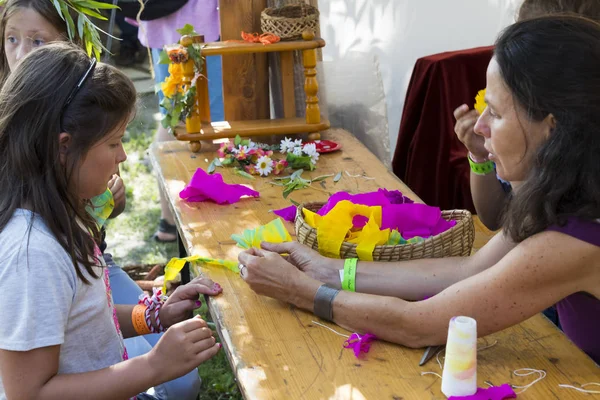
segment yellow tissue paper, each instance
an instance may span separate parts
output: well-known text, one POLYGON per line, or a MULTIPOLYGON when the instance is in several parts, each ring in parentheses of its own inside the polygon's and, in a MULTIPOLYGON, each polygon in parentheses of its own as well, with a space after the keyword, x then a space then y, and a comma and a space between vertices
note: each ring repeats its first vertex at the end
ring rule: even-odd
POLYGON ((302 209, 304 217, 306 223, 313 228, 317 229, 323 217, 305 208, 302 209))
MULTIPOLYGON (((381 226, 381 221, 382 215, 381 206, 375 206, 371 207, 352 203, 346 199, 336 204, 336 206, 323 217, 317 229, 317 238, 319 246, 319 252, 323 255, 330 258, 340 258, 340 249, 353 225, 353 217, 357 215, 368 217, 371 222, 377 227, 381 226)), ((369 243, 360 248, 364 257, 372 242, 377 243, 381 240, 378 234, 376 238, 369 238, 369 243)), ((372 252, 375 245, 374 243, 371 248, 371 260, 372 258, 372 252)), ((372 229, 368 231, 372 234, 372 229)))
POLYGON ((173 258, 167 263, 165 267, 164 283, 162 289, 163 293, 166 293, 166 283, 175 279, 184 266, 186 262, 198 263, 199 262, 205 263, 210 265, 223 266, 234 272, 239 273, 238 262, 229 260, 216 259, 198 256, 190 256, 183 258, 173 258))
POLYGON ((238 246, 248 250, 250 247, 260 248, 261 242, 281 243, 284 242, 292 241, 291 237, 280 218, 278 218, 265 225, 252 229, 247 229, 241 234, 232 234, 231 238, 237 242, 238 246))
MULTIPOLYGON (((356 251, 359 259, 365 261, 373 261, 373 253, 375 246, 386 244, 389 237, 390 229, 380 230, 380 225, 377 223, 375 218, 370 218, 355 241, 357 244, 356 251)), ((379 206, 379 211, 381 214, 381 209, 379 206)))

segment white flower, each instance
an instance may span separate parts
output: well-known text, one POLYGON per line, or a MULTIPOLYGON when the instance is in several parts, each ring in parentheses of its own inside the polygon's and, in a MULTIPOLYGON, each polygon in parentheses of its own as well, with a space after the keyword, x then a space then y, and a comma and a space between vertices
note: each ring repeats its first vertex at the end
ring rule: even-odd
POLYGON ((296 139, 294 142, 294 146, 298 146, 302 147, 302 140, 300 139, 296 139))
POLYGON ((311 162, 316 165, 317 161, 319 158, 319 153, 315 152, 315 153, 310 155, 311 159, 311 162))
POLYGON ((303 148, 303 152, 307 155, 312 157, 312 156, 316 154, 318 155, 316 148, 316 145, 313 143, 308 143, 310 144, 305 144, 303 148))
POLYGON ((293 151, 294 147, 294 142, 290 139, 286 137, 285 138, 284 140, 281 140, 280 150, 282 154, 284 154, 288 151, 293 151))
POLYGON ((257 160, 256 169, 260 174, 261 176, 265 176, 269 175, 272 171, 274 162, 267 156, 262 156, 257 160))
POLYGON ((256 149, 258 148, 258 145, 250 139, 248 139, 248 146, 247 146, 249 150, 256 149))
POLYGON ((300 156, 298 157, 302 156, 302 147, 295 147, 294 146, 293 153, 296 156, 300 156))

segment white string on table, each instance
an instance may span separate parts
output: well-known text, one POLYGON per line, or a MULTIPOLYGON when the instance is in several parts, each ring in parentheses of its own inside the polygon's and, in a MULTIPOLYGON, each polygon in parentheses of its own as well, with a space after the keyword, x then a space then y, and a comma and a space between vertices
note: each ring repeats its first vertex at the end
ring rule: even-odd
POLYGON ((571 385, 563 384, 559 384, 559 387, 564 388, 577 390, 577 391, 590 394, 600 394, 600 390, 593 390, 585 389, 586 386, 590 386, 592 385, 596 386, 600 386, 600 383, 591 382, 589 383, 583 384, 579 387, 578 387, 571 385))
POLYGON ((327 326, 316 321, 311 321, 312 323, 327 329, 340 336, 344 337, 349 338, 349 336, 341 333, 327 326))
POLYGON ((538 378, 528 384, 524 386, 510 385, 513 387, 511 388, 524 389, 515 393, 518 394, 525 392, 527 390, 532 386, 546 377, 546 371, 529 368, 521 368, 513 371, 514 376, 524 377, 529 376, 534 374, 538 374, 538 378), (526 372, 520 372, 524 370, 526 372))

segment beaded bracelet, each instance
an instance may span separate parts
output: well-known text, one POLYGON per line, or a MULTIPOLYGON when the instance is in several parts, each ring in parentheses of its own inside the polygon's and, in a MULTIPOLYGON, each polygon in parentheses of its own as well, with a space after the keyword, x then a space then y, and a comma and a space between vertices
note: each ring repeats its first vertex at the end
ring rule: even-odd
POLYGON ((145 321, 150 331, 149 333, 160 333, 166 331, 166 328, 161 324, 159 314, 161 308, 164 302, 167 298, 167 296, 163 296, 161 290, 154 288, 152 298, 145 294, 140 295, 139 300, 139 305, 142 305, 146 307, 145 312, 145 321), (152 324, 151 315, 154 310, 154 316, 155 324, 152 324))
POLYGON ((495 171, 495 166, 493 162, 489 160, 483 161, 475 161, 471 153, 468 154, 468 159, 470 166, 472 172, 477 175, 486 175, 491 173, 495 171))

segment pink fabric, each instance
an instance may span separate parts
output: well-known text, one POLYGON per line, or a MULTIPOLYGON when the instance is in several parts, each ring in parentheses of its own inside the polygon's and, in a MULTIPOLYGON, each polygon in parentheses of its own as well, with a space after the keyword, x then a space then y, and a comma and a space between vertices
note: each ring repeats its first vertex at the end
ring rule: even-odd
POLYGON ((190 182, 180 193, 181 198, 191 202, 200 202, 210 200, 219 204, 230 204, 238 202, 242 196, 246 196, 259 197, 259 192, 242 185, 236 184, 228 184, 224 182, 221 174, 217 173, 210 175, 201 168, 198 168, 194 174, 190 182))
POLYGON ((181 36, 176 30, 184 27, 185 24, 191 24, 195 29, 197 33, 204 35, 205 42, 212 42, 218 40, 220 31, 219 24, 218 0, 189 0, 181 9, 165 17, 150 21, 141 21, 138 37, 141 43, 147 47, 160 49, 164 46, 178 42, 181 36))
POLYGON ((476 393, 474 395, 466 396, 450 396, 447 400, 502 400, 506 399, 517 398, 516 394, 509 384, 504 384, 497 387, 482 388, 478 388, 476 393))

